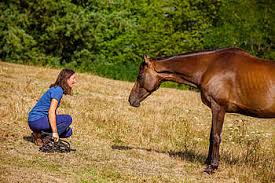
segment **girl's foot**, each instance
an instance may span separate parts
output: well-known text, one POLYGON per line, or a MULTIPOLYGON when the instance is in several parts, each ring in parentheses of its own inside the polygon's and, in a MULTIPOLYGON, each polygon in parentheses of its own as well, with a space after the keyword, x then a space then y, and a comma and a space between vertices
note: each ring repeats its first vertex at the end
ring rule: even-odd
POLYGON ((43 144, 41 133, 37 132, 33 132, 32 134, 33 140, 35 144, 35 145, 40 146, 44 145, 43 144))

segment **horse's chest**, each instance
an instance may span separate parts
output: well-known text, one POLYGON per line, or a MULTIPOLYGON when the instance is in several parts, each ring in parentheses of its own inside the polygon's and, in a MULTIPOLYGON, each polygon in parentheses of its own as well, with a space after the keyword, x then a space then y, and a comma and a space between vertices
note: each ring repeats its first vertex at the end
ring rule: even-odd
POLYGON ((232 91, 232 80, 227 78, 229 77, 228 76, 220 74, 219 75, 215 75, 211 77, 207 78, 203 81, 201 86, 202 86, 203 91, 207 97, 205 98, 209 98, 209 97, 213 98, 217 100, 228 100, 229 96, 230 98, 230 94, 232 91))

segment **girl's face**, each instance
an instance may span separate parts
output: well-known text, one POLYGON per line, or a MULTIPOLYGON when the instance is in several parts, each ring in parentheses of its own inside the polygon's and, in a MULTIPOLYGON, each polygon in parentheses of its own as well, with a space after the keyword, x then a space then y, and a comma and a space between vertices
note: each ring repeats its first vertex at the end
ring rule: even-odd
POLYGON ((68 86, 72 88, 73 86, 76 82, 76 74, 72 74, 74 75, 71 75, 69 79, 67 81, 68 86))

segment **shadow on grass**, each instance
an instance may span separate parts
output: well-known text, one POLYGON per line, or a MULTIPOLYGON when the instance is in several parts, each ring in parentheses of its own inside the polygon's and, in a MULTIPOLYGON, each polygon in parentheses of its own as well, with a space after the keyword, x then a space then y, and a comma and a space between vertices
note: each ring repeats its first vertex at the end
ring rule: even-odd
POLYGON ((24 136, 23 138, 25 141, 33 143, 33 139, 32 136, 24 136))
POLYGON ((181 159, 196 163, 204 164, 206 157, 206 155, 202 154, 199 153, 192 150, 186 150, 182 152, 168 151, 161 151, 147 148, 135 147, 126 146, 118 145, 113 145, 110 147, 114 150, 141 150, 150 152, 154 152, 164 154, 168 154, 170 157, 175 158, 181 158, 181 159))
MULTIPOLYGON (((168 154, 170 157, 175 158, 179 158, 183 160, 189 161, 193 163, 196 163, 205 164, 205 161, 207 157, 207 155, 199 152, 197 152, 194 150, 185 150, 181 152, 179 151, 161 151, 147 148, 137 147, 126 146, 118 145, 113 145, 110 147, 114 150, 141 150, 150 152, 154 152, 164 154, 168 154)), ((233 165, 238 164, 236 163, 240 162, 239 158, 235 158, 229 157, 229 155, 228 154, 224 154, 222 160, 220 161, 223 161, 228 164, 233 165)))

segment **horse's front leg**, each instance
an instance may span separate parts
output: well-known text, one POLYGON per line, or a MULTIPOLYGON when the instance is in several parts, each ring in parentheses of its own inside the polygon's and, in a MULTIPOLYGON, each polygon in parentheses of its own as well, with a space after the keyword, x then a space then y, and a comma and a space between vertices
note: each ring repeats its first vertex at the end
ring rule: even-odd
POLYGON ((212 156, 213 145, 214 141, 213 132, 213 125, 211 125, 211 128, 209 142, 210 142, 209 145, 208 156, 205 162, 206 165, 210 165, 211 164, 212 156))
POLYGON ((219 148, 221 141, 221 134, 224 120, 225 112, 223 108, 214 101, 212 103, 211 101, 212 119, 212 124, 210 136, 210 141, 208 157, 206 161, 207 165, 206 169, 204 171, 207 173, 213 173, 214 170, 218 168, 219 164, 219 148))

